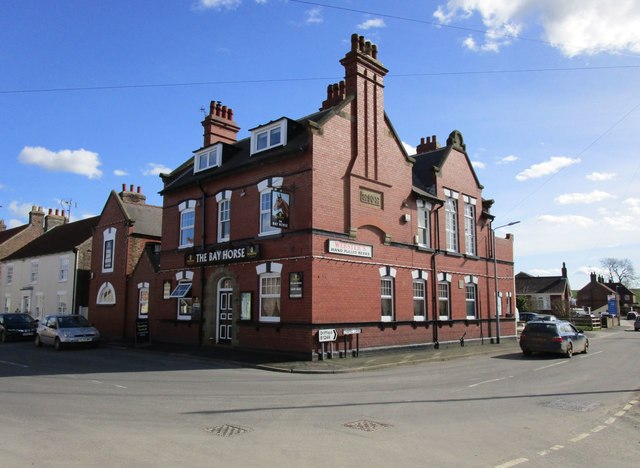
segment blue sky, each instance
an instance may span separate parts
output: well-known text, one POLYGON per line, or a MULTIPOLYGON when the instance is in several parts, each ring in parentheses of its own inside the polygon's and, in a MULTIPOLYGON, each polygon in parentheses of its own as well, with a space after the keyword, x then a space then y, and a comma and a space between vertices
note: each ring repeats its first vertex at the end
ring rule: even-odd
POLYGON ((25 223, 31 205, 71 210, 73 220, 100 213, 110 190, 120 191, 122 184, 140 186, 151 204, 161 204, 159 173, 177 167, 202 145, 202 109, 215 99, 232 108, 244 138, 248 129, 283 116, 298 118, 317 110, 326 96, 326 86, 344 77, 340 60, 349 49, 350 34, 359 33, 378 45, 380 61, 390 70, 385 82, 385 109, 404 144, 414 148, 421 138, 435 134, 442 144, 453 129, 461 131, 484 191, 484 197, 494 199, 495 226, 519 220, 520 224, 497 231, 516 235, 516 270, 536 275, 557 274, 565 261, 574 290, 585 285, 604 257, 627 258, 640 270, 640 159, 638 155, 640 120, 640 2, 633 0, 466 0, 416 1, 178 0, 132 1, 40 0, 4 0, 0 6, 0 151, 3 163, 0 179, 0 216, 10 228, 25 223))

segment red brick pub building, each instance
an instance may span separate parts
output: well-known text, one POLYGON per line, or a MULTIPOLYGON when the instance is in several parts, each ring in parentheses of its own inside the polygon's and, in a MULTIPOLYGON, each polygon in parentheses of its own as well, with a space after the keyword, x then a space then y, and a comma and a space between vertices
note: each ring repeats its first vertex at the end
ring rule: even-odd
POLYGON ((461 132, 453 131, 442 148, 433 136, 422 140, 415 155, 408 155, 384 110, 384 78, 387 71, 379 60, 377 46, 354 34, 349 51, 340 62, 345 68, 345 80, 329 86, 319 111, 299 119, 280 117, 250 130, 250 137, 237 141, 238 128, 232 109, 213 101, 204 122, 204 143, 189 160, 163 178, 162 242, 157 282, 163 288, 149 300, 149 315, 152 338, 159 341, 292 353, 312 360, 324 350, 352 353, 358 345, 360 350, 445 346, 496 341, 496 309, 499 301, 499 337, 515 338, 514 304, 513 237, 496 239, 497 252, 493 252, 491 200, 484 200, 480 183, 469 160, 461 132))

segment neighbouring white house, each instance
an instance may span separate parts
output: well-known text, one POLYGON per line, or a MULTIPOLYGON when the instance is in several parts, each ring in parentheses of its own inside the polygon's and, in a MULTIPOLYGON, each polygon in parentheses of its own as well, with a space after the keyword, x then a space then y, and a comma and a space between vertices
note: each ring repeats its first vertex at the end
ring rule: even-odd
POLYGON ((65 216, 50 212, 45 219, 45 233, 18 250, 2 259, 2 275, 0 287, 1 309, 5 312, 25 312, 37 319, 43 318, 45 314, 56 313, 85 313, 88 303, 88 295, 90 272, 92 236, 100 217, 94 217, 68 224, 65 216))

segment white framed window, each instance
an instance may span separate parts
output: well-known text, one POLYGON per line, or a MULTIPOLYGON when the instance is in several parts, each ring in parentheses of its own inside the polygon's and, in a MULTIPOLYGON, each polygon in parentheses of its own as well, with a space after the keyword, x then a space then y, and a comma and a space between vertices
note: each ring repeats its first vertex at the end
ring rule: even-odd
POLYGON ((69 257, 67 256, 61 256, 60 259, 59 277, 58 280, 59 282, 63 282, 68 280, 69 266, 69 257))
POLYGON ((35 260, 31 262, 30 278, 30 282, 35 284, 38 280, 39 266, 39 261, 35 260))
POLYGON ((256 271, 259 277, 260 290, 259 291, 259 317, 260 321, 269 322, 279 322, 281 318, 281 278, 282 264, 269 262, 257 266, 256 271))
POLYGON ((218 167, 221 165, 222 157, 222 143, 218 143, 213 146, 202 150, 197 152, 194 157, 194 172, 198 172, 213 167, 218 167))
POLYGON ((287 119, 282 119, 271 124, 259 127, 251 130, 251 155, 278 146, 286 145, 287 139, 287 119))
POLYGON ((35 296, 34 318, 40 318, 43 316, 44 312, 44 296, 42 292, 38 292, 35 296))
POLYGON ((381 321, 386 322, 395 321, 394 285, 394 281, 397 273, 395 269, 388 267, 382 267, 379 269, 380 277, 381 311, 381 321))
POLYGON ((11 312, 11 296, 9 295, 5 295, 4 300, 3 312, 7 313, 11 312))
POLYGON ((464 217, 465 239, 465 252, 466 254, 475 256, 477 254, 476 241, 476 199, 471 197, 464 196, 464 217))
POLYGON ((438 273, 438 300, 439 320, 448 320, 451 318, 450 293, 451 275, 447 273, 438 273))
POLYGON ((115 240, 117 231, 116 228, 111 227, 104 230, 103 233, 103 245, 102 268, 102 273, 114 272, 114 264, 115 240))
POLYGON ((13 264, 8 264, 4 267, 6 267, 6 283, 7 285, 11 285, 12 284, 14 271, 13 264))
POLYGON ((427 318, 426 282, 428 278, 428 274, 426 271, 418 270, 413 270, 412 275, 413 281, 412 285, 413 293, 413 316, 415 321, 425 321, 427 318))
POLYGON ((260 196, 260 209, 259 232, 260 236, 270 235, 279 233, 282 229, 272 226, 273 204, 272 194, 274 189, 282 187, 284 178, 278 177, 262 180, 257 186, 260 196))
POLYGON ((19 310, 23 313, 31 313, 31 296, 29 295, 23 295, 22 298, 21 310, 19 310))
POLYGON ((431 247, 430 234, 431 229, 430 224, 430 213, 432 208, 431 204, 422 200, 417 200, 417 233, 418 245, 425 247, 431 247))
POLYGON ((66 291, 59 291, 57 295, 57 313, 61 314, 65 314, 68 313, 67 304, 67 298, 66 291))
POLYGON ((196 200, 188 200, 179 204, 180 222, 179 244, 178 248, 186 248, 194 246, 195 226, 195 212, 196 200))
POLYGON ((96 303, 100 305, 112 305, 116 303, 116 297, 115 290, 113 286, 110 282, 105 282, 100 286, 97 297, 96 303))
POLYGON ((142 282, 138 284, 138 318, 147 318, 149 309, 149 282, 142 282))
POLYGON ((535 295, 530 297, 533 305, 536 310, 551 310, 551 303, 549 295, 535 295))
POLYGON ((169 297, 177 299, 177 320, 192 320, 192 301, 191 292, 193 281, 193 271, 181 271, 175 274, 177 285, 171 293, 169 297))
POLYGON ((232 191, 222 191, 217 194, 216 198, 218 205, 218 215, 217 238, 218 242, 226 242, 230 240, 230 234, 231 198, 232 191))
POLYGON ((445 189, 445 213, 446 235, 446 250, 453 252, 459 252, 458 241, 458 208, 457 203, 458 193, 445 189))
POLYGON ((478 318, 477 295, 477 287, 478 281, 477 277, 473 276, 465 276, 465 288, 466 310, 466 318, 478 318))

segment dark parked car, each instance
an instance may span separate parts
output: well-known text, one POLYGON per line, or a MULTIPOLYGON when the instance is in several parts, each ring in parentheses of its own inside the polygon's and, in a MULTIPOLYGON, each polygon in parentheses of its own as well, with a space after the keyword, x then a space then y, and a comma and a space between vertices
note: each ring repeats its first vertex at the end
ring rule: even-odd
POLYGON ((634 330, 636 331, 640 331, 640 316, 639 316, 635 319, 634 324, 634 330))
POLYGON ((519 321, 526 322, 537 319, 538 318, 538 314, 534 312, 523 312, 519 313, 519 321))
POLYGON ((570 358, 576 352, 582 352, 587 353, 589 348, 589 342, 587 337, 582 331, 575 328, 570 322, 558 320, 558 321, 537 321, 529 321, 520 335, 520 346, 524 355, 529 355, 534 352, 563 354, 570 358))
POLYGON ((37 321, 32 318, 29 314, 23 313, 4 313, 0 315, 0 341, 5 342, 11 339, 33 339, 36 333, 37 325, 37 321))
POLYGON ((58 350, 71 345, 89 345, 96 346, 99 344, 100 334, 85 317, 78 315, 61 314, 59 315, 47 315, 40 323, 36 332, 35 341, 36 346, 42 346, 42 344, 51 344, 58 350))
POLYGON ((626 319, 629 320, 635 320, 638 316, 638 315, 635 311, 631 311, 627 313, 626 319))

